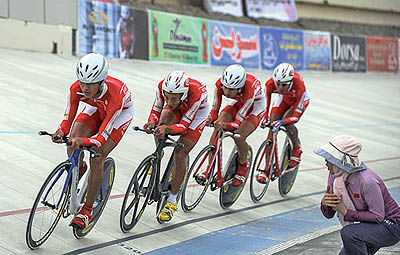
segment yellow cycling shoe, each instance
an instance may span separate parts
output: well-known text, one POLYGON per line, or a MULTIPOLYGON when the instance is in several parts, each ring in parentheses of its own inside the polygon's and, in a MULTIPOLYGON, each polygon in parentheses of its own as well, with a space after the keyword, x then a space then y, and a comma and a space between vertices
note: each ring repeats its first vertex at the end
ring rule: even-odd
POLYGON ((158 220, 162 222, 167 222, 171 220, 173 215, 177 210, 177 206, 171 203, 172 202, 167 202, 163 209, 162 210, 159 214, 158 216, 158 220))

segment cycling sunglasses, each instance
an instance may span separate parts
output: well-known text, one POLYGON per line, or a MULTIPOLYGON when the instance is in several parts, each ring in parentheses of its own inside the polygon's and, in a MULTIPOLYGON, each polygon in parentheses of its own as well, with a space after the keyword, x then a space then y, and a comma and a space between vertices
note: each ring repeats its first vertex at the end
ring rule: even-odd
POLYGON ((274 81, 275 85, 278 85, 284 87, 291 84, 291 82, 277 83, 279 82, 274 81))

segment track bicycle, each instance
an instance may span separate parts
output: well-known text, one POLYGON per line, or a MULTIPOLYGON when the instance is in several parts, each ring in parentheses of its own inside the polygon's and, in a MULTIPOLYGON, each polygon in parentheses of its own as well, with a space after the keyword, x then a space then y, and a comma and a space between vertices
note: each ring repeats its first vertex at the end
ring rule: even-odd
MULTIPOLYGON (((288 168, 293 148, 292 142, 289 136, 290 132, 283 125, 275 132, 273 132, 273 137, 272 141, 267 139, 261 144, 258 150, 251 170, 250 185, 250 195, 253 202, 257 202, 261 200, 267 191, 270 181, 278 180, 278 188, 281 196, 285 196, 289 193, 293 186, 298 172, 299 163, 295 168, 288 170, 288 168), (267 178, 265 183, 259 183, 257 180, 257 174, 260 172, 266 172, 267 178), (278 144, 282 144, 282 149, 279 155, 278 144), (266 157, 267 149, 270 148, 270 154, 266 157)), ((272 129, 272 125, 269 123, 265 126, 272 129)))
MULTIPOLYGON (((90 174, 90 169, 88 169, 84 180, 80 182, 78 176, 80 161, 79 159, 84 157, 84 150, 89 151, 91 157, 98 157, 99 155, 95 150, 93 145, 89 147, 81 147, 73 151, 70 157, 65 161, 56 166, 44 182, 39 191, 33 204, 28 220, 26 231, 26 243, 30 249, 36 249, 40 246, 50 237, 61 217, 66 218, 72 215, 78 214, 86 199, 88 183, 88 178, 90 174)), ((115 170, 115 163, 113 159, 109 157, 105 160, 103 167, 103 179, 101 187, 93 205, 93 217, 88 226, 82 229, 73 227, 73 235, 78 239, 82 238, 89 233, 97 222, 105 207, 109 197, 114 182, 115 170)), ((40 131, 38 135, 53 135, 45 131, 40 131)), ((71 144, 67 137, 63 137, 63 143, 71 144)))
MULTIPOLYGON (((179 147, 183 148, 184 144, 171 138, 170 135, 165 135, 163 139, 158 139, 156 149, 153 153, 145 158, 136 169, 129 183, 125 194, 120 213, 120 229, 125 233, 131 230, 139 221, 147 205, 157 202, 156 213, 156 219, 160 224, 165 223, 157 217, 165 205, 169 196, 172 183, 172 173, 174 162, 174 150, 170 157, 163 175, 161 179, 161 162, 164 154, 164 150, 166 147, 170 147, 174 148, 179 147)), ((147 132, 138 127, 132 127, 136 131, 147 132)), ((180 188, 177 197, 177 203, 179 200, 181 190, 180 188)), ((189 165, 189 156, 186 159, 186 165, 189 165)))
MULTIPOLYGON (((223 159, 222 155, 223 151, 222 143, 225 138, 230 137, 239 137, 240 135, 230 131, 222 130, 217 132, 216 139, 212 145, 208 145, 202 149, 192 163, 184 183, 181 201, 181 207, 186 212, 193 210, 201 201, 209 187, 213 191, 220 189, 219 198, 219 204, 224 209, 233 205, 236 201, 244 188, 249 172, 247 172, 246 179, 242 184, 236 187, 231 184, 238 168, 238 154, 236 144, 233 148, 223 170, 222 169, 223 159), (201 174, 205 174, 200 179, 199 175, 201 174), (217 171, 214 170, 217 165, 217 171)), ((250 145, 249 146, 247 157, 251 166, 252 160, 252 149, 250 145)))

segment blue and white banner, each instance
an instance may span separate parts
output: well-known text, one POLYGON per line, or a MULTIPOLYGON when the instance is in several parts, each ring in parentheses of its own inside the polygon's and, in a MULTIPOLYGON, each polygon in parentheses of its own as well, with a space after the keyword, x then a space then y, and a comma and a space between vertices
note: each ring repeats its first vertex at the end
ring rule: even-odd
POLYGON ((259 68, 259 62, 260 58, 259 49, 259 26, 247 25, 237 23, 223 22, 219 22, 214 20, 210 20, 209 23, 211 62, 212 65, 220 65, 224 66, 237 63, 249 68, 259 68))
POLYGON ((303 56, 304 52, 303 47, 303 32, 299 30, 285 29, 274 28, 268 27, 260 27, 260 36, 261 58, 261 65, 262 69, 271 70, 275 68, 279 64, 284 62, 292 64, 295 70, 300 70, 304 69, 303 62, 303 56))
POLYGON ((309 31, 304 31, 304 69, 313 70, 322 70, 327 71, 331 69, 331 53, 330 34, 329 32, 309 31))
POLYGON ((120 17, 120 6, 113 4, 96 1, 84 0, 79 0, 78 17, 79 47, 79 53, 84 54, 92 52, 100 53, 108 57, 119 57, 120 55, 119 51, 117 27, 118 21, 120 17))

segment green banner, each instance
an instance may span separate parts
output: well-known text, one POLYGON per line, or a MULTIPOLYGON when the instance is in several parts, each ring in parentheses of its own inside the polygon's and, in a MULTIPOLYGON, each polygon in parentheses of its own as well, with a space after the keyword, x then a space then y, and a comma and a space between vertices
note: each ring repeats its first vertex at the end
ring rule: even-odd
POLYGON ((150 60, 157 61, 164 61, 197 64, 209 64, 209 55, 208 20, 186 16, 155 11, 149 11, 149 22, 150 46, 150 60))

